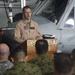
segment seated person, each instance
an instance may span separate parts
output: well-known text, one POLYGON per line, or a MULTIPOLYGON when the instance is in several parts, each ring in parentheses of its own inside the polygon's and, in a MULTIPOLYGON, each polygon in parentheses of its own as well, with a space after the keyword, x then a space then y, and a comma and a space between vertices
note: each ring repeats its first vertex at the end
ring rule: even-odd
POLYGON ((8 69, 12 68, 14 66, 13 63, 8 60, 9 54, 10 54, 8 45, 4 43, 0 44, 0 75, 4 75, 2 74, 8 69))
POLYGON ((42 75, 41 71, 39 67, 33 64, 27 63, 26 60, 27 59, 25 53, 24 49, 20 46, 18 46, 12 51, 11 55, 12 59, 13 64, 14 62, 14 67, 6 71, 5 71, 4 75, 42 75))
POLYGON ((74 74, 72 75, 75 75, 75 50, 72 51, 72 52, 73 64, 74 70, 74 74))
POLYGON ((71 57, 71 55, 60 53, 58 54, 54 57, 54 68, 53 66, 54 75, 73 75, 73 61, 71 57))
POLYGON ((35 44, 36 52, 38 56, 35 58, 28 61, 28 62, 33 63, 39 66, 41 70, 43 75, 48 75, 53 74, 52 71, 52 69, 53 59, 51 58, 47 55, 48 49, 48 42, 46 40, 42 39, 38 40, 37 40, 35 44))

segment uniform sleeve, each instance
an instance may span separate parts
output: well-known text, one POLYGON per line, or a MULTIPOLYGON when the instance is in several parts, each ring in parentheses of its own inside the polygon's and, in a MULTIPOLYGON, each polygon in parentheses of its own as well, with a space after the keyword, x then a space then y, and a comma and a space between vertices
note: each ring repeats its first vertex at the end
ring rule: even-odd
MULTIPOLYGON (((29 67, 27 67, 28 68, 28 73, 32 73, 30 75, 42 75, 41 69, 36 65, 35 64, 30 64, 28 63, 29 67)), ((26 74, 27 75, 27 74, 26 74)), ((28 75, 29 75, 29 74, 28 75)))
POLYGON ((35 72, 34 71, 32 75, 42 75, 41 69, 37 66, 37 67, 33 69, 35 72))
POLYGON ((13 75, 13 72, 9 71, 11 70, 9 69, 5 71, 4 74, 5 75, 13 75))
POLYGON ((20 43, 22 43, 24 40, 21 39, 21 31, 19 23, 16 25, 15 31, 15 35, 14 39, 20 43))
POLYGON ((36 39, 42 39, 42 33, 41 35, 40 30, 38 25, 37 23, 36 34, 37 32, 36 36, 37 35, 36 39))

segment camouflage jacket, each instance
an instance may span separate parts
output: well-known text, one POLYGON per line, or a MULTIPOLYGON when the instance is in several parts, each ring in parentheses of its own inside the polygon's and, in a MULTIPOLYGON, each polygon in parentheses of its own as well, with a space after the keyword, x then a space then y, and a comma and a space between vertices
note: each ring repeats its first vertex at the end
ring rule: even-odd
POLYGON ((39 66, 41 70, 43 75, 53 75, 52 69, 53 63, 53 59, 47 56, 49 55, 45 54, 41 54, 43 55, 38 55, 36 58, 32 59, 29 61, 27 62, 33 63, 39 66))
POLYGON ((42 75, 41 71, 39 67, 33 64, 28 63, 24 62, 19 62, 15 64, 14 63, 14 67, 6 71, 4 75, 42 75))
POLYGON ((0 60, 0 75, 4 75, 2 74, 6 71, 5 70, 12 68, 14 65, 8 60, 9 61, 4 61, 0 60))

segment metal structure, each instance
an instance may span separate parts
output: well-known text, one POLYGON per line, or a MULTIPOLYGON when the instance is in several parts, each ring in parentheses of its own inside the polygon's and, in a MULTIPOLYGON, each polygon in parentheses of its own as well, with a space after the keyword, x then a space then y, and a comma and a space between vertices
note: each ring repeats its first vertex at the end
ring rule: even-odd
POLYGON ((21 0, 21 7, 22 9, 25 5, 26 7, 26 0, 21 0))
MULTIPOLYGON (((35 16, 32 16, 32 19, 38 23, 40 28, 40 30, 42 34, 43 35, 47 38, 56 38, 58 42, 58 52, 59 50, 65 53, 71 53, 74 49, 75 51, 75 0, 68 0, 67 4, 63 13, 61 17, 60 16, 60 20, 56 23, 58 24, 53 23, 50 19, 51 13, 53 13, 51 9, 49 8, 50 6, 48 5, 52 3, 48 1, 50 1, 51 0, 47 0, 47 2, 45 2, 45 0, 41 1, 39 1, 36 6, 38 6, 36 7, 38 8, 34 7, 33 14, 35 16), (43 4, 44 2, 44 6, 43 4)), ((14 28, 16 24, 16 22, 13 23, 9 26, 5 28, 7 29, 2 28, 3 31, 4 29, 5 34, 8 35, 10 34, 6 33, 8 31, 12 33, 13 33, 14 36, 14 31, 12 31, 12 28, 14 28)), ((16 14, 20 13, 21 11, 20 7, 19 9, 16 9, 16 10, 13 14, 16 12, 18 12, 16 14)), ((62 9, 61 7, 60 11, 60 13, 62 9)), ((55 18, 54 18, 55 20, 57 19, 55 18)))

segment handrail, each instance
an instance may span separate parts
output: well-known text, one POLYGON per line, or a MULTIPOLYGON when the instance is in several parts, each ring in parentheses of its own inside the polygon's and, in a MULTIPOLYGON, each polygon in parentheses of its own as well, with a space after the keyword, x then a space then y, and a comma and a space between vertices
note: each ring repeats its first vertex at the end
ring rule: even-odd
POLYGON ((52 2, 49 0, 42 0, 44 1, 40 1, 33 11, 33 15, 40 14, 42 11, 43 10, 52 2))

